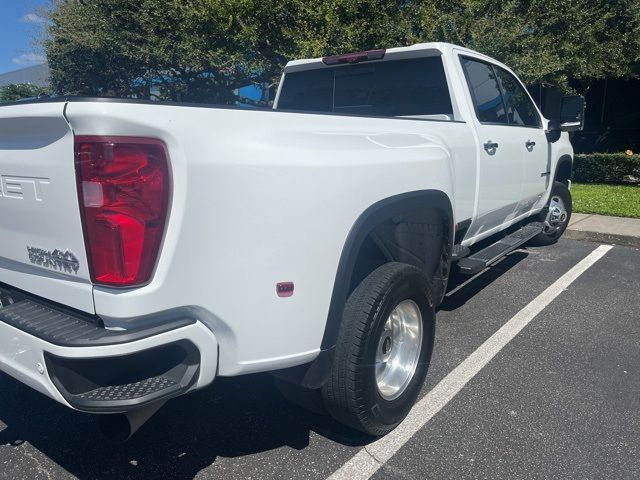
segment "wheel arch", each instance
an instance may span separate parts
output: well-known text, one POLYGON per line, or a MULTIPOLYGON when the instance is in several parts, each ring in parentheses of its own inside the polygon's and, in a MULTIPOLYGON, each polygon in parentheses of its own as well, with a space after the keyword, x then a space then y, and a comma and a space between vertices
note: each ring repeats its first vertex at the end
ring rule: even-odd
MULTIPOLYGON (((275 372, 278 377, 309 388, 318 388, 323 385, 329 374, 345 304, 357 278, 363 276, 363 272, 358 272, 357 268, 367 245, 373 241, 387 261, 399 261, 413 265, 423 269, 432 265, 437 253, 439 271, 442 277, 435 279, 432 291, 434 304, 438 304, 444 295, 450 267, 450 260, 454 237, 454 222, 452 204, 447 194, 439 190, 420 190, 397 195, 380 200, 366 209, 355 221, 344 244, 336 272, 330 304, 321 345, 321 353, 311 364, 275 372), (422 233, 443 237, 437 245, 433 242, 429 243, 431 249, 422 257, 414 251, 430 241, 428 237, 420 243, 420 237, 422 233), (441 227, 440 229, 430 221, 436 218, 441 227)), ((373 264, 369 272, 378 267, 373 264)))
POLYGON ((567 184, 570 179, 572 174, 573 164, 573 159, 571 155, 565 154, 560 157, 557 163, 554 177, 554 181, 558 181, 567 184))

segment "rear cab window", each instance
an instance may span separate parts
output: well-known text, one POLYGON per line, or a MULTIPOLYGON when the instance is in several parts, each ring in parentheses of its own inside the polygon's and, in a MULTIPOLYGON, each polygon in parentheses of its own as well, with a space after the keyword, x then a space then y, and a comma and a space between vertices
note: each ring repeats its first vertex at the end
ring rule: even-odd
POLYGON ((374 62, 364 62, 360 64, 332 66, 287 73, 284 78, 277 105, 278 110, 332 113, 390 117, 405 117, 444 120, 453 120, 453 110, 448 86, 441 57, 437 56, 374 62))

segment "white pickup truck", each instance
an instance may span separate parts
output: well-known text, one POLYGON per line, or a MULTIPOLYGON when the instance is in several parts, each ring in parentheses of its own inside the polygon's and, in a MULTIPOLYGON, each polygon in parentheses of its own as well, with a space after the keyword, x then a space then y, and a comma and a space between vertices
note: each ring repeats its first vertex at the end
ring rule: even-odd
POLYGON ((272 371, 287 396, 322 409, 343 423, 373 435, 384 435, 400 423, 413 405, 427 372, 434 338, 435 309, 444 296, 450 271, 473 275, 523 243, 551 244, 562 235, 571 214, 570 178, 573 152, 566 132, 582 128, 584 99, 564 96, 559 119, 545 120, 518 78, 506 66, 482 54, 449 44, 427 43, 288 63, 272 111, 202 105, 181 105, 117 99, 65 98, 21 102, 0 107, 0 370, 75 410, 102 414, 103 424, 116 437, 127 438, 168 399, 208 386, 217 377, 272 371))

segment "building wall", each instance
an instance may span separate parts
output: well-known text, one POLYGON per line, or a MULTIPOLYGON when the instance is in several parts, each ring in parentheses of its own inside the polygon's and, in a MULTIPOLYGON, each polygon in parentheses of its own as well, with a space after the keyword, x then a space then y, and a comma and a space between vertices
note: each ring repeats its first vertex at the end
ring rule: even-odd
POLYGON ((49 83, 48 79, 49 75, 49 67, 45 64, 41 64, 2 74, 0 74, 0 87, 12 84, 22 84, 26 83, 35 85, 41 87, 48 87, 49 83))

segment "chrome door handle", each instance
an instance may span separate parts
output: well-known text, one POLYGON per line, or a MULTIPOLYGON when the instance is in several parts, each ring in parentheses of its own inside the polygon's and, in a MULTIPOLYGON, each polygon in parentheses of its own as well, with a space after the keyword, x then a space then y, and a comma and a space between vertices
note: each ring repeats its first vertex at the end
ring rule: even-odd
POLYGON ((487 152, 490 155, 494 155, 499 145, 496 143, 490 140, 485 143, 484 144, 484 148, 487 152))
POLYGON ((532 151, 536 144, 534 141, 529 140, 525 142, 525 147, 526 145, 527 150, 532 151))

